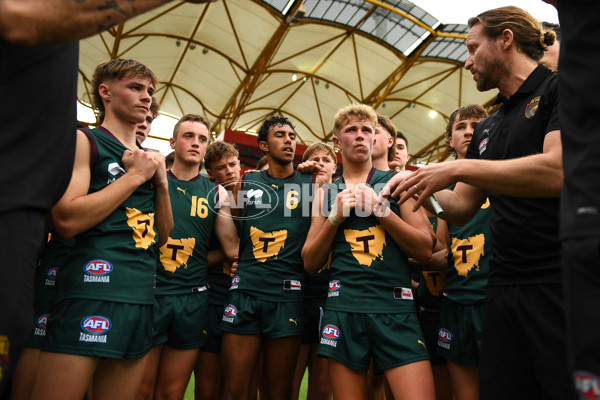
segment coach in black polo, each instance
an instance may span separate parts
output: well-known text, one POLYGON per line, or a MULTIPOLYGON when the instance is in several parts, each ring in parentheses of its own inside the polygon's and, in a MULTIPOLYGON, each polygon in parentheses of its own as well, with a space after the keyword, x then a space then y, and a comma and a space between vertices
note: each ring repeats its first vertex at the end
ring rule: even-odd
POLYGON ((408 177, 397 175, 389 186, 397 185, 393 195, 400 195, 400 201, 419 193, 419 205, 433 192, 444 209, 443 218, 457 225, 468 222, 489 195, 493 212, 491 224, 493 254, 483 319, 480 359, 480 399, 575 399, 576 395, 567 368, 563 296, 560 278, 560 251, 558 231, 558 199, 562 186, 563 178, 556 75, 538 63, 548 45, 554 42, 554 32, 543 32, 540 22, 518 7, 504 7, 485 12, 470 20, 467 41, 468 56, 465 66, 472 74, 479 91, 499 88, 500 108, 476 127, 466 159, 426 166, 408 177), (454 191, 440 190, 457 182, 454 191))

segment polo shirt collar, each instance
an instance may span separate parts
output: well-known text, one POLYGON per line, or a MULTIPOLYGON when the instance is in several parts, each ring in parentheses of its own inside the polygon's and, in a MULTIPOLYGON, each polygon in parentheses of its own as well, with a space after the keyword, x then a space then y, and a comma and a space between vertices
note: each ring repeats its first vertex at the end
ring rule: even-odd
MULTIPOLYGON (((543 65, 538 65, 526 79, 515 93, 510 97, 512 98, 517 97, 521 94, 525 94, 532 93, 536 88, 552 71, 543 65)), ((495 101, 492 105, 508 103, 508 99, 500 93, 499 93, 495 101)))

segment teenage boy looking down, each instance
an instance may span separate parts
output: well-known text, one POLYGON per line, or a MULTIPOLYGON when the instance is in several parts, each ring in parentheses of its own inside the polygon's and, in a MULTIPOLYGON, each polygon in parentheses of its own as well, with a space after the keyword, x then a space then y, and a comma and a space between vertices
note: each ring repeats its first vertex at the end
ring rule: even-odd
POLYGON ((157 78, 149 68, 134 60, 114 59, 99 65, 93 76, 94 104, 103 116, 102 125, 96 129, 78 131, 75 159, 71 181, 64 195, 52 210, 57 231, 65 238, 76 236, 77 243, 61 270, 56 297, 48 324, 47 343, 43 346, 38 375, 33 394, 35 399, 82 399, 89 382, 93 380, 94 399, 132 399, 136 394, 151 345, 153 284, 156 265, 151 246, 165 242, 173 225, 164 160, 160 154, 144 151, 136 145, 136 125, 144 120, 149 109, 157 78))
POLYGON ((377 193, 394 173, 379 171, 372 167, 371 154, 377 118, 373 108, 363 105, 352 105, 338 111, 334 120, 334 145, 340 148, 344 165, 343 178, 320 189, 314 203, 311 228, 302 253, 306 270, 312 274, 326 262, 330 249, 332 273, 318 354, 328 358, 330 376, 335 398, 346 399, 366 399, 366 375, 372 357, 374 372, 384 372, 396 399, 434 399, 435 395, 430 364, 415 311, 408 267, 408 255, 424 263, 431 257, 433 245, 429 224, 423 213, 411 211, 412 205, 397 207, 394 201, 386 207, 376 210, 377 193))

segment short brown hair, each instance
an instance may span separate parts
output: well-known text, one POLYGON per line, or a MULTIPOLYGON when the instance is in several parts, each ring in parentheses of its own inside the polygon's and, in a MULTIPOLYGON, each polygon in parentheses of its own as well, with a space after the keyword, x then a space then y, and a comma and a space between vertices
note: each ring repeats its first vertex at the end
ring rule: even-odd
POLYGON ((522 9, 514 6, 507 6, 486 11, 468 20, 468 27, 471 28, 476 24, 481 23, 483 28, 483 33, 489 38, 493 39, 499 36, 506 28, 512 31, 519 50, 532 59, 538 61, 542 58, 547 47, 554 43, 556 36, 554 32, 550 30, 544 31, 541 22, 522 9))
POLYGON ((337 165, 337 158, 333 148, 329 145, 325 143, 321 142, 315 142, 309 146, 305 151, 302 158, 303 162, 308 160, 315 152, 320 151, 326 152, 332 158, 333 162, 337 165))
POLYGON ((483 107, 477 104, 471 104, 462 107, 452 112, 450 116, 445 130, 446 136, 446 145, 449 152, 453 154, 454 158, 458 157, 457 156, 456 150, 450 146, 450 139, 452 135, 452 128, 455 122, 458 121, 470 118, 474 118, 482 120, 487 118, 488 114, 483 107))
POLYGON ((396 153, 396 146, 395 146, 397 134, 397 130, 395 126, 391 120, 387 116, 377 113, 377 124, 387 131, 393 139, 393 144, 388 150, 388 162, 393 161, 396 153))
POLYGON ((264 166, 268 164, 268 159, 266 155, 264 155, 257 161, 256 168, 257 170, 261 170, 264 166))
POLYGON ((105 115, 105 109, 104 104, 99 92, 99 87, 101 84, 111 80, 119 80, 127 76, 141 76, 149 78, 154 86, 156 86, 158 79, 154 73, 150 68, 138 61, 131 59, 123 59, 119 58, 107 61, 97 65, 92 78, 93 96, 93 106, 99 113, 99 119, 101 123, 105 115))
POLYGON ((185 122, 191 121, 192 122, 198 122, 206 126, 209 133, 209 141, 210 139, 210 124, 206 118, 198 114, 187 114, 182 116, 179 120, 174 127, 173 132, 173 138, 176 139, 180 129, 181 125, 185 122))
POLYGON ((369 120, 371 123, 374 130, 377 125, 377 115, 373 108, 367 105, 363 104, 352 104, 341 109, 337 112, 334 118, 333 133, 336 136, 338 136, 343 125, 347 123, 350 119, 354 117, 358 118, 362 120, 369 120))
POLYGON ((228 142, 222 141, 217 141, 212 143, 207 147, 204 158, 205 165, 206 169, 212 169, 212 163, 218 161, 223 157, 227 155, 233 155, 239 159, 239 152, 235 146, 235 145, 228 142))
POLYGON ((171 169, 171 168, 173 165, 175 157, 175 151, 173 151, 169 153, 165 158, 166 169, 171 169))
POLYGON ((159 113, 160 106, 158 102, 155 97, 152 97, 152 101, 150 107, 150 112, 152 113, 153 117, 153 119, 156 119, 158 117, 159 113))

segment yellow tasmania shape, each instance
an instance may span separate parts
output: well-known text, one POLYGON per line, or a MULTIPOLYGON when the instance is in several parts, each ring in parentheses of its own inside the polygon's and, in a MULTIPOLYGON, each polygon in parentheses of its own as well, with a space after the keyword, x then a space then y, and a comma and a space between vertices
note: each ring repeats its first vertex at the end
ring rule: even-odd
POLYGON ((344 232, 345 238, 352 248, 352 254, 360 264, 369 267, 376 258, 383 259, 382 251, 386 243, 385 240, 385 231, 380 224, 365 230, 359 230, 345 229, 344 232))
POLYGON ((154 242, 155 237, 154 224, 154 213, 143 214, 138 210, 134 208, 126 208, 127 223, 133 230, 132 236, 138 248, 148 249, 154 242))
POLYGON ((160 247, 160 260, 165 270, 174 273, 177 269, 182 267, 187 268, 187 263, 193 252, 195 245, 195 238, 191 238, 173 239, 169 237, 166 243, 160 247))
POLYGON ((454 238, 452 241, 452 252, 453 254, 455 267, 459 275, 466 277, 471 269, 479 269, 479 261, 484 253, 485 237, 482 233, 465 239, 458 239, 454 238))
POLYGON ((283 230, 268 232, 264 232, 257 228, 250 226, 251 239, 253 244, 253 253, 257 261, 264 262, 270 258, 277 258, 279 253, 284 247, 285 241, 287 237, 287 230, 283 230))

